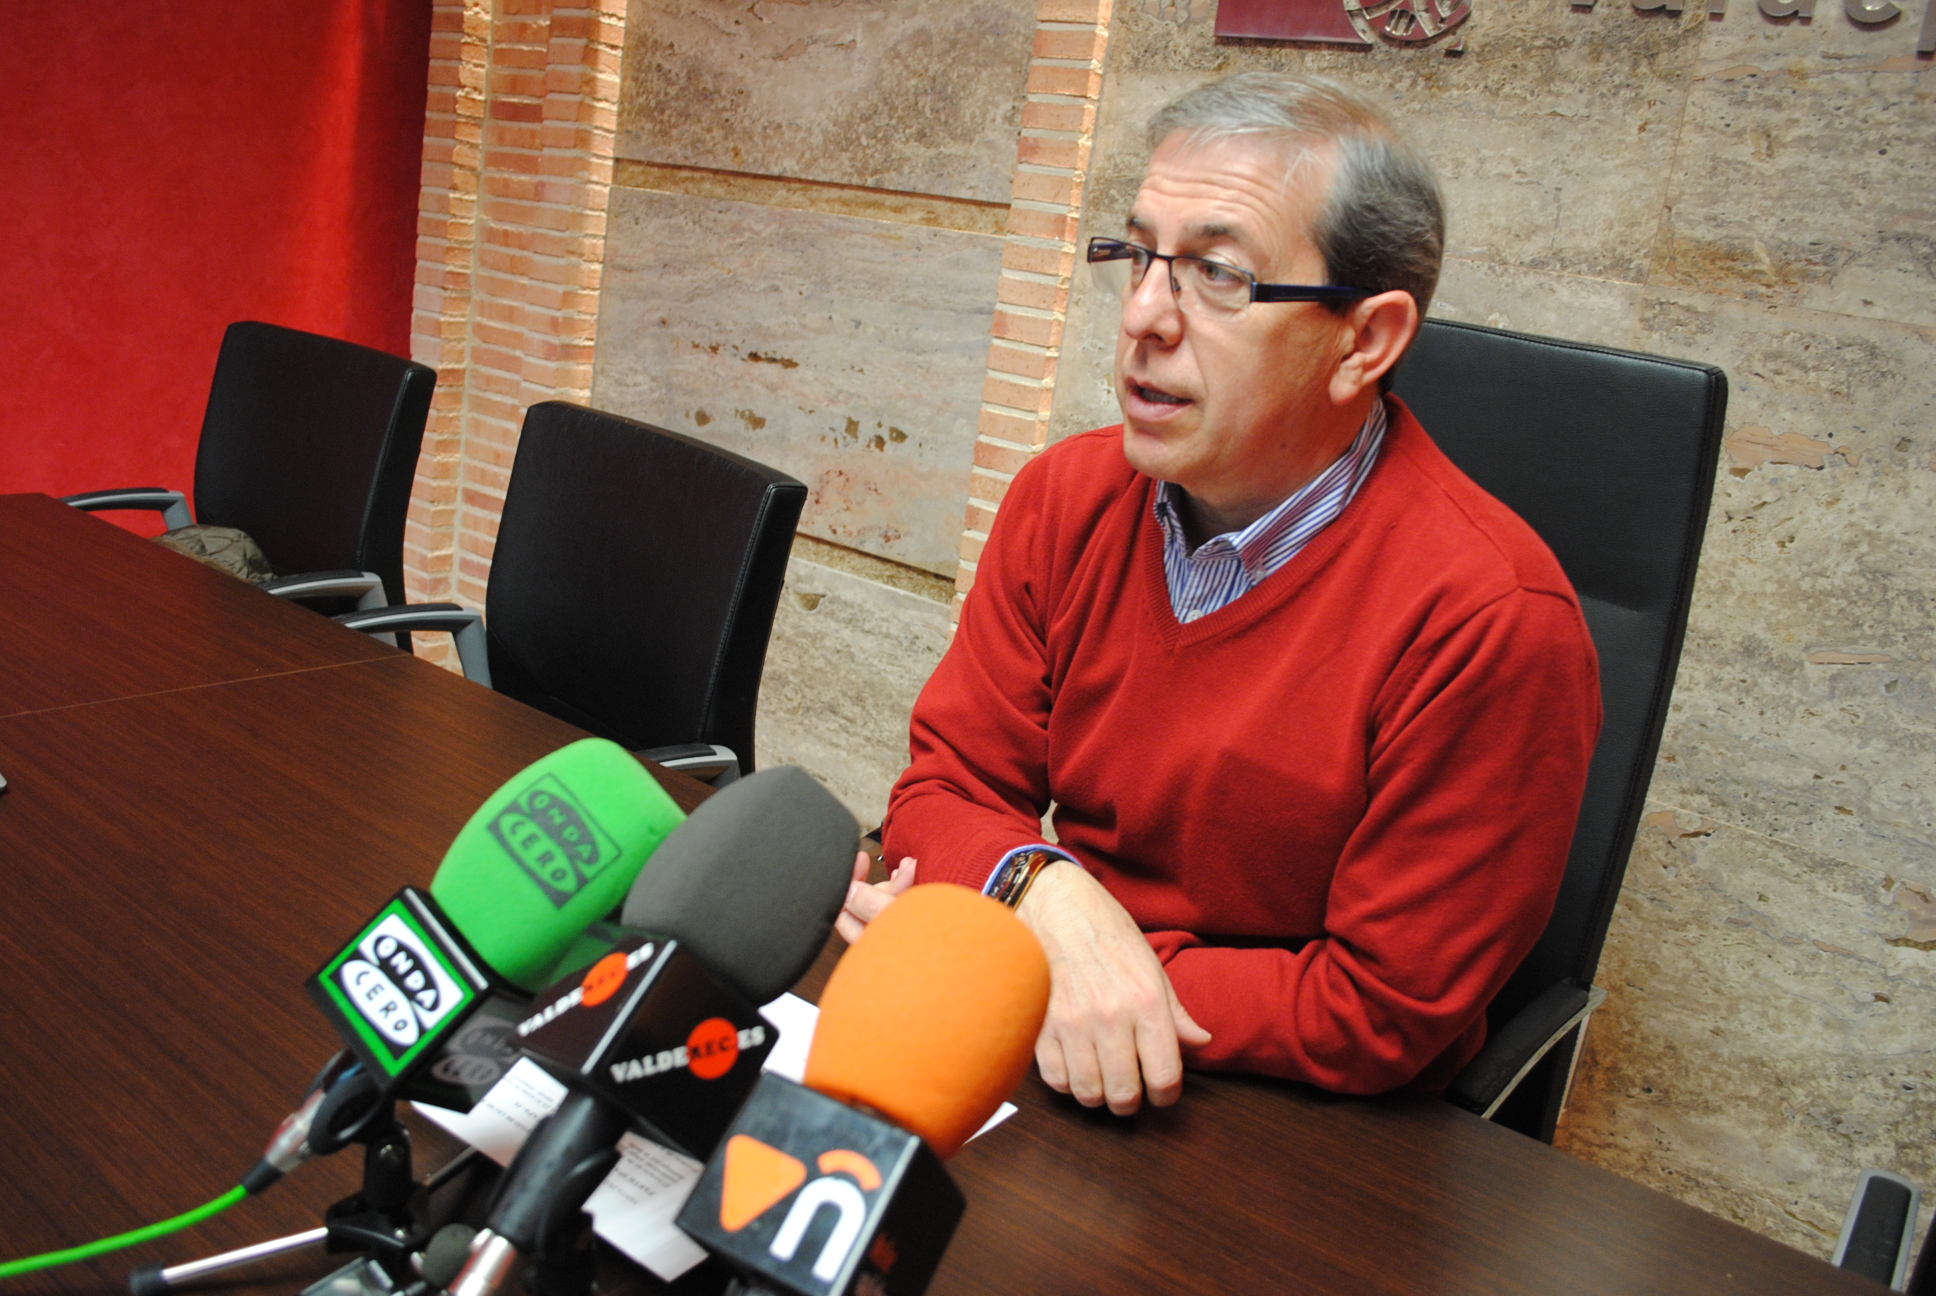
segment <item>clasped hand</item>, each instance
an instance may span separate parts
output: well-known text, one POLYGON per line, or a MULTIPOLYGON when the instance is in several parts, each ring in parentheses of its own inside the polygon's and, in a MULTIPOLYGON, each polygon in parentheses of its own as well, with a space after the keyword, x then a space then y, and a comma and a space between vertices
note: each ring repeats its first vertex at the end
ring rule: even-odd
MULTIPOLYGON (((1181 1047, 1206 1045, 1211 1037, 1180 1004, 1160 962, 1130 915, 1099 883, 1076 864, 1055 861, 1039 873, 1017 912, 1041 942, 1051 969, 1051 998, 1035 1054, 1044 1083, 1090 1107, 1106 1104, 1117 1115, 1132 1115, 1146 1097, 1153 1107, 1175 1103, 1183 1087, 1181 1047)), ((866 925, 915 881, 917 861, 905 857, 887 881, 869 885, 870 858, 862 851, 837 929, 851 944, 866 925)))

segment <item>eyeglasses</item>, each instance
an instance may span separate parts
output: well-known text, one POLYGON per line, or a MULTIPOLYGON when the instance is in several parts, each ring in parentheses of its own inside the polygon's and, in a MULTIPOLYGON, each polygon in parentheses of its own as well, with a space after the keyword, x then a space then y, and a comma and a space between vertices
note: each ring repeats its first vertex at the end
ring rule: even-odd
POLYGON ((1171 287, 1181 311, 1202 316, 1233 316, 1242 312, 1251 302, 1319 302, 1334 306, 1367 296, 1368 290, 1353 287, 1261 283, 1246 270, 1200 257, 1157 253, 1146 247, 1114 239, 1091 238, 1086 256, 1102 283, 1123 298, 1140 287, 1153 261, 1168 262, 1171 287))

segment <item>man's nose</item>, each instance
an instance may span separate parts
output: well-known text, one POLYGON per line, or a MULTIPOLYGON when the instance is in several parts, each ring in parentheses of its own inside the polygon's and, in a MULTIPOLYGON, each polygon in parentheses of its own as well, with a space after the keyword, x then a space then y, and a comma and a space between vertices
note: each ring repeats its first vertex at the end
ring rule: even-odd
POLYGON ((1167 261, 1153 261, 1140 283, 1133 287, 1123 301, 1123 330, 1132 337, 1155 336, 1166 342, 1173 342, 1180 333, 1183 319, 1167 261))

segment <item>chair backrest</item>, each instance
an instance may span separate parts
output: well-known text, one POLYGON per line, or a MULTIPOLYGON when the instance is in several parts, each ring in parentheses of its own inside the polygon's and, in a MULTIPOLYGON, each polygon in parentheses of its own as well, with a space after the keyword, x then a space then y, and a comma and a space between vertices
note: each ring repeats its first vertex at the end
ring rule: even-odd
POLYGON ((219 354, 198 450, 195 475, 195 513, 200 523, 241 528, 255 540, 279 574, 355 568, 380 575, 391 604, 404 602, 402 551, 407 508, 436 376, 435 370, 375 349, 274 325, 246 321, 229 325, 219 354))
POLYGON ((1562 978, 1592 984, 1650 781, 1676 673, 1713 486, 1727 398, 1726 376, 1715 367, 1463 324, 1428 320, 1396 377, 1395 388, 1446 455, 1478 484, 1525 519, 1554 551, 1579 595, 1599 656, 1605 717, 1556 909, 1540 941, 1493 1003, 1489 1016, 1497 1025, 1562 978))
POLYGON ((807 487, 787 475, 690 437, 619 416, 548 401, 528 409, 507 492, 487 590, 486 621, 493 679, 498 690, 633 749, 689 742, 719 743, 735 750, 743 773, 753 771, 754 714, 767 645, 807 487))

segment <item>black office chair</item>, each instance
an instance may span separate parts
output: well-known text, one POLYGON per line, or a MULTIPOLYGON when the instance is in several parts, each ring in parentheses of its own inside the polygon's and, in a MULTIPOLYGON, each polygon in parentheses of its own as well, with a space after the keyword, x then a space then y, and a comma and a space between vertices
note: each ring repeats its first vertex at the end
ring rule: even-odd
POLYGON ((701 441, 626 418, 557 401, 527 410, 500 522, 483 615, 454 604, 404 606, 340 616, 342 623, 369 631, 453 631, 465 676, 647 756, 720 784, 754 770, 754 716, 765 655, 806 486, 784 474, 701 441))
POLYGON ((1936 1296, 1936 1246, 1927 1240, 1912 1272, 1909 1264, 1921 1193, 1913 1182, 1884 1170, 1870 1169, 1861 1173, 1830 1262, 1838 1267, 1857 1272, 1893 1290, 1905 1291, 1914 1296, 1936 1296))
POLYGON ((276 576, 261 587, 290 598, 348 597, 376 607, 404 600, 402 553, 407 508, 436 376, 435 370, 371 348, 283 327, 247 321, 228 326, 220 349, 197 453, 194 481, 197 518, 191 518, 183 494, 162 487, 96 491, 66 497, 66 502, 84 510, 149 509, 162 512, 169 530, 196 524, 240 529, 257 543, 276 576))
POLYGON ((1586 1021, 1606 996, 1593 981, 1653 770, 1679 658, 1715 475, 1727 398, 1726 376, 1711 366, 1437 320, 1426 321, 1393 386, 1454 464, 1525 519, 1553 550, 1578 592, 1599 657, 1605 717, 1556 909, 1537 944, 1489 1007, 1489 1042, 1446 1092, 1448 1100, 1544 1141, 1552 1140, 1586 1021))

